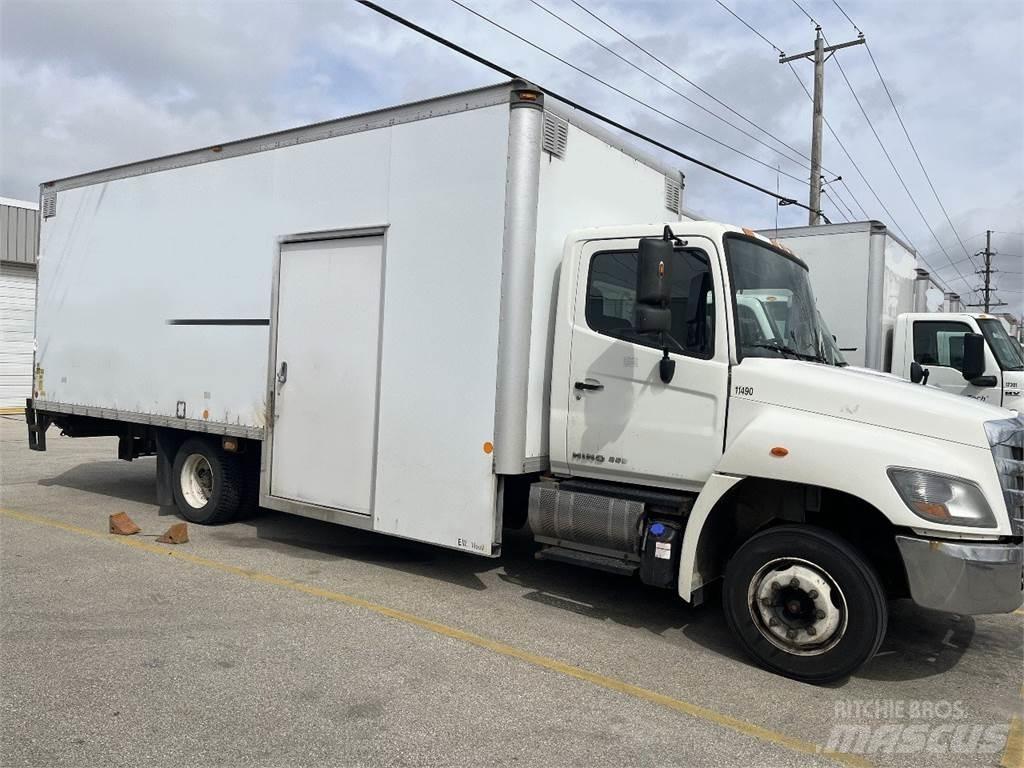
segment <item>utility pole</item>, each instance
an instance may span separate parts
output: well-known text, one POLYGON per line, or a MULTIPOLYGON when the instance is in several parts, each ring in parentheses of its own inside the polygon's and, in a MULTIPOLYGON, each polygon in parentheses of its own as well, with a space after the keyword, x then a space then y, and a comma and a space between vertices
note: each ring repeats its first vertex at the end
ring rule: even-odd
POLYGON ((784 64, 800 59, 806 59, 814 61, 814 84, 809 204, 811 210, 809 214, 809 224, 813 226, 820 223, 821 197, 821 163, 823 116, 824 64, 838 49, 866 43, 863 34, 853 41, 827 46, 821 33, 821 26, 816 24, 816 38, 813 50, 790 56, 780 56, 779 63, 784 64))
POLYGON ((995 289, 991 285, 991 276, 996 270, 992 270, 991 259, 994 254, 991 249, 991 230, 986 230, 986 245, 985 250, 977 255, 983 255, 985 260, 985 265, 983 269, 977 270, 977 274, 984 275, 984 285, 977 289, 983 296, 983 302, 979 304, 972 304, 968 306, 976 307, 981 306, 986 313, 990 312, 992 307, 1006 306, 1006 302, 992 302, 991 295, 995 289))

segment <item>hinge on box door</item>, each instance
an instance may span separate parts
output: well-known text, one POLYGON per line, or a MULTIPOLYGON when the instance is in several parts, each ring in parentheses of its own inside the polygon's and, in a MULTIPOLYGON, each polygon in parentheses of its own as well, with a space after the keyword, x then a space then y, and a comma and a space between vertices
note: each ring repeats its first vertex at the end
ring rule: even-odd
POLYGON ((543 134, 542 149, 556 157, 564 159, 567 147, 568 127, 568 122, 562 118, 545 111, 543 118, 543 134))

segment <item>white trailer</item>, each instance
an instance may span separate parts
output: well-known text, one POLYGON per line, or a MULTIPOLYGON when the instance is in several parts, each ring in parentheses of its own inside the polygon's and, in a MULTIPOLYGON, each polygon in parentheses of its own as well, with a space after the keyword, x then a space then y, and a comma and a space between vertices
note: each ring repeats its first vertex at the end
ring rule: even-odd
POLYGON ((30 447, 43 451, 51 424, 72 436, 117 435, 121 459, 157 455, 157 499, 195 523, 221 523, 256 505, 490 556, 500 554, 502 526, 529 523, 542 557, 632 575, 700 604, 707 586, 721 578, 726 617, 746 651, 772 670, 812 682, 840 678, 871 658, 885 634, 888 596, 908 595, 924 606, 967 613, 1012 611, 1021 604, 1024 421, 1005 410, 902 382, 843 370, 819 357, 823 335, 804 262, 747 229, 696 220, 682 212, 682 175, 634 152, 527 83, 516 82, 46 183, 43 187, 35 394, 26 407, 30 447), (785 318, 771 318, 768 297, 785 297, 785 318))
POLYGON ((811 279, 818 305, 847 363, 920 381, 923 375, 928 384, 953 393, 1020 410, 1024 388, 1024 359, 1003 324, 995 315, 957 311, 928 312, 926 293, 932 285, 930 273, 919 267, 916 252, 878 221, 867 221, 831 225, 766 230, 762 233, 792 250, 810 266, 811 279))

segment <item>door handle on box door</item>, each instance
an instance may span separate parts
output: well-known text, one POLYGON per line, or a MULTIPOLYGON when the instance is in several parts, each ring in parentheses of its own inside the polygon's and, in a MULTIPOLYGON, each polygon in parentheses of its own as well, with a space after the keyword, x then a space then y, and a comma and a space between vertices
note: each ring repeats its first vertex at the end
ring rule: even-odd
POLYGON ((287 378, 288 366, 286 361, 282 361, 279 368, 276 378, 279 386, 286 384, 287 378))
POLYGON ((592 391, 599 391, 604 389, 604 386, 599 381, 592 379, 587 379, 583 381, 576 381, 573 387, 577 390, 592 391))

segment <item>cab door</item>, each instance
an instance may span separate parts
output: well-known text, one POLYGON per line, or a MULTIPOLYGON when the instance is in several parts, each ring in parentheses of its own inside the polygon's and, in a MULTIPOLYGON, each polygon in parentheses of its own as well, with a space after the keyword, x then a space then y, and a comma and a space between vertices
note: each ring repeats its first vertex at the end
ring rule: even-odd
POLYGON ((985 375, 994 377, 996 385, 989 387, 976 386, 963 377, 963 364, 964 336, 977 331, 965 322, 949 320, 914 320, 912 329, 913 359, 929 371, 928 384, 958 395, 970 397, 997 405, 1001 405, 1001 373, 986 346, 986 368, 985 375))
POLYGON ((633 329, 638 253, 638 239, 592 241, 584 243, 577 273, 572 320, 567 417, 567 459, 571 474, 626 482, 635 480, 670 488, 696 489, 710 477, 722 454, 728 382, 728 351, 723 288, 715 245, 704 237, 686 237, 686 245, 674 250, 670 355, 677 365, 671 383, 662 383, 658 367, 663 354, 658 337, 640 334, 633 329))

